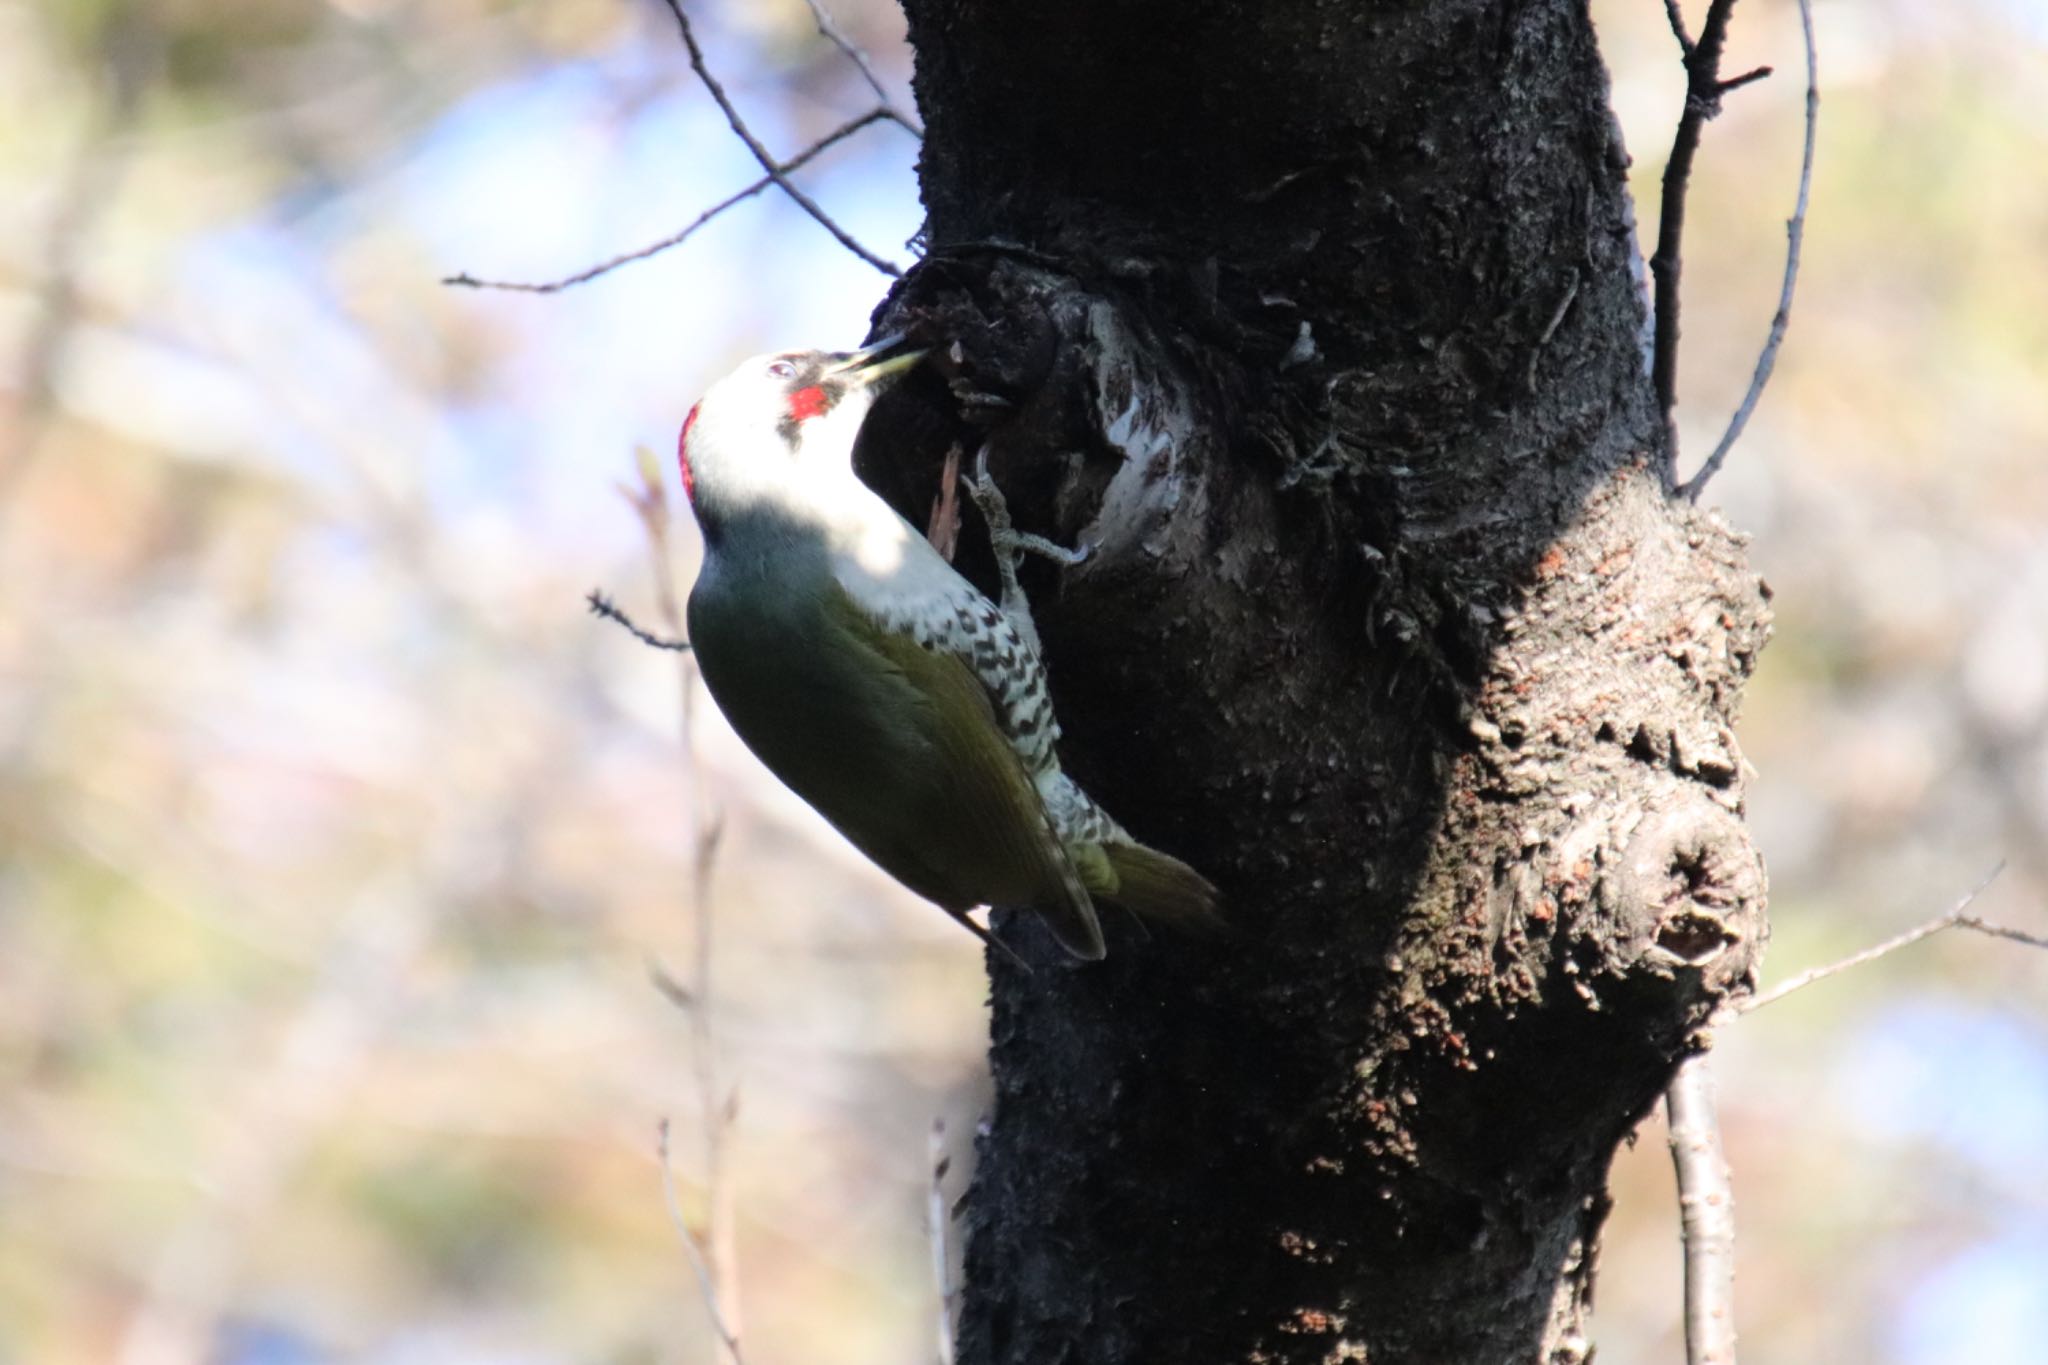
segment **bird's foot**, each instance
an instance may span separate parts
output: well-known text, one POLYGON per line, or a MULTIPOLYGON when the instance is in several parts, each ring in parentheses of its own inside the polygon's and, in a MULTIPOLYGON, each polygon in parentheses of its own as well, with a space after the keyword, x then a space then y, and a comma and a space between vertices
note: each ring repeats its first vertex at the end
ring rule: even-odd
POLYGON ((988 449, 985 443, 977 453, 972 476, 962 482, 987 526, 1002 588, 1001 606, 1006 616, 1036 652, 1041 647, 1029 605, 1019 583, 1017 569, 1024 553, 1033 553, 1069 568, 1084 562, 1088 555, 1087 547, 1067 548, 1047 538, 1015 530, 1005 499, 988 471, 988 449))
POLYGON ((1017 550, 1030 552, 1051 560, 1065 567, 1074 567, 1086 561, 1090 552, 1087 546, 1068 547, 1063 546, 1045 537, 1034 534, 1012 531, 1011 536, 1012 542, 1017 550))

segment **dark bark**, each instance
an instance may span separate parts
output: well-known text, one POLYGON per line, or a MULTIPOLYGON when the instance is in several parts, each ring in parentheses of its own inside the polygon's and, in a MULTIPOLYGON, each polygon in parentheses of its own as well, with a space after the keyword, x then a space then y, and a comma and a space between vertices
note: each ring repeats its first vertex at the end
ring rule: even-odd
POLYGON ((987 434, 1020 525, 1097 547, 1080 569, 1029 579, 1074 772, 1139 835, 1195 862, 1225 889, 1234 932, 1218 943, 1151 936, 1113 915, 1106 963, 1070 968, 1023 918, 997 920, 1036 971, 993 956, 995 1108, 972 1189, 961 1359, 974 1365, 1152 1365, 1226 1361, 1519 1362, 1581 1359, 1608 1162, 1721 997, 1751 981, 1765 932, 1762 868, 1740 820, 1745 771, 1729 727, 1769 617, 1735 535, 1670 496, 1621 150, 1587 13, 1569 0, 1398 5, 1097 0, 907 0, 924 119, 928 253, 877 317, 959 350, 879 410, 864 471, 914 516, 927 509, 947 442, 987 434))

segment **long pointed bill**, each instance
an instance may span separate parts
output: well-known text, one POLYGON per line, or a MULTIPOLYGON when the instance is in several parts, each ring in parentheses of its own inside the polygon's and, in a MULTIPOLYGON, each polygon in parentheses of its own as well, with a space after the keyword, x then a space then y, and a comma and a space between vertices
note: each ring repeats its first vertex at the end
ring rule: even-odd
POLYGON ((865 387, 879 389, 917 364, 928 353, 925 348, 903 349, 904 338, 899 335, 887 337, 852 353, 828 369, 827 373, 853 378, 865 387))

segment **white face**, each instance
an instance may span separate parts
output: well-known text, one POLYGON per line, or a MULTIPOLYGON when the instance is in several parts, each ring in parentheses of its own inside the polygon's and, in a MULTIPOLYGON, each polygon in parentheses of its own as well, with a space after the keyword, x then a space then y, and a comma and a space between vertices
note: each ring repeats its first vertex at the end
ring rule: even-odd
POLYGON ((764 500, 786 503, 850 475, 853 443, 875 395, 862 378, 844 369, 845 354, 819 352, 786 352, 752 357, 713 385, 685 422, 681 444, 686 488, 701 518, 764 500))

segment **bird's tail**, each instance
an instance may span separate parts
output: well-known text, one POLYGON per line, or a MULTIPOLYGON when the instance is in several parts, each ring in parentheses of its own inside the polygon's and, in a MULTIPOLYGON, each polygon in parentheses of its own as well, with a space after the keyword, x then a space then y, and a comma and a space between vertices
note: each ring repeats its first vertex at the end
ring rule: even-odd
POLYGON ((1189 865, 1169 855, 1138 843, 1107 843, 1102 848, 1116 877, 1116 889, 1100 891, 1100 898, 1119 905, 1147 919, 1182 930, 1213 933, 1224 928, 1220 894, 1215 886, 1189 865))

